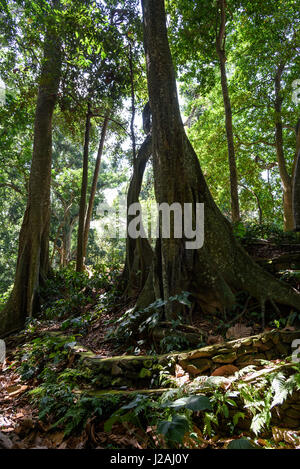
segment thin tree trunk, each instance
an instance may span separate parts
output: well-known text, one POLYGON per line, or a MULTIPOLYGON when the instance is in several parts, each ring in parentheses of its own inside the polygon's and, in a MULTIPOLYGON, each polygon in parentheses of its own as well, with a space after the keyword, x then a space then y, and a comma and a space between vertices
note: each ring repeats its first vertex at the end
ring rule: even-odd
POLYGON ((238 222, 240 219, 239 198, 238 193, 238 183, 233 133, 232 114, 230 97, 229 95, 226 68, 225 35, 226 36, 225 26, 226 20, 226 0, 219 0, 220 18, 220 24, 218 33, 216 37, 216 49, 219 59, 221 78, 221 82, 225 114, 225 121, 227 140, 230 177, 231 205, 232 222, 238 222))
POLYGON ((256 192, 252 189, 251 189, 245 185, 241 183, 238 184, 246 190, 250 192, 255 198, 257 202, 258 211, 259 219, 259 224, 261 225, 263 221, 263 217, 262 208, 260 202, 260 200, 256 192))
POLYGON ((57 230, 55 238, 53 242, 53 249, 50 261, 50 265, 52 269, 55 253, 58 248, 57 243, 58 242, 61 231, 65 222, 65 218, 63 219, 59 225, 58 229, 57 230))
POLYGON ((134 78, 133 62, 132 57, 132 44, 130 40, 129 41, 129 64, 130 70, 131 92, 131 120, 130 127, 132 144, 133 158, 133 165, 137 164, 136 163, 136 148, 135 133, 134 129, 135 111, 135 99, 134 78))
MULTIPOLYGON (((30 175, 28 199, 19 238, 19 245, 14 287, 5 309, 1 312, 0 329, 0 336, 5 335, 22 327, 27 316, 31 316, 39 309, 39 298, 38 291, 40 286, 46 278, 49 270, 49 238, 51 167, 52 161, 52 119, 54 108, 56 103, 61 73, 61 44, 55 27, 48 26, 44 43, 44 57, 41 72, 35 116, 33 154, 30 175)), ((60 3, 55 1, 56 8, 60 3)))
POLYGON ((87 211, 85 219, 84 231, 83 240, 83 257, 85 258, 86 256, 88 240, 90 225, 94 203, 97 187, 99 172, 104 145, 109 119, 109 112, 107 112, 103 123, 100 140, 96 161, 95 166, 93 179, 91 189, 87 211))
POLYGON ((285 283, 279 281, 256 264, 238 243, 233 234, 231 225, 221 213, 214 202, 207 186, 197 157, 185 133, 180 115, 175 78, 167 36, 164 5, 164 0, 142 0, 144 23, 144 41, 147 69, 148 89, 152 114, 153 162, 156 200, 160 205, 163 201, 168 204, 179 203, 183 209, 185 203, 191 204, 195 221, 196 203, 204 203, 205 209, 204 236, 204 244, 202 248, 188 249, 186 245, 187 237, 176 238, 172 232, 170 238, 164 238, 160 232, 150 273, 136 304, 135 312, 139 311, 138 315, 132 314, 132 328, 138 333, 138 324, 150 314, 144 309, 154 297, 161 297, 166 301, 165 314, 166 319, 177 317, 178 312, 186 312, 180 304, 169 301, 170 296, 179 294, 183 291, 190 291, 199 311, 213 311, 231 307, 235 302, 235 293, 240 290, 246 291, 261 302, 263 315, 265 302, 269 300, 300 308, 300 294, 285 283))
POLYGON ((275 136, 276 152, 279 170, 283 191, 284 226, 284 231, 292 231, 294 228, 294 224, 292 200, 292 179, 288 173, 285 160, 283 145, 283 135, 282 112, 281 80, 285 65, 280 63, 275 76, 275 136))
POLYGON ((79 215, 75 215, 70 221, 69 219, 69 223, 65 225, 63 233, 63 257, 62 262, 63 266, 67 266, 71 259, 71 248, 72 234, 76 223, 79 217, 79 215))
POLYGON ((84 265, 84 231, 86 208, 87 189, 88 183, 88 164, 89 144, 90 136, 91 118, 92 116, 90 108, 90 104, 88 104, 88 109, 86 114, 85 133, 84 143, 83 160, 82 182, 81 187, 81 194, 79 212, 79 218, 78 231, 77 244, 76 267, 76 272, 82 272, 84 265))
POLYGON ((299 118, 296 128, 296 145, 295 162, 295 166, 293 178, 293 209, 294 221, 295 231, 300 231, 300 120, 299 118))

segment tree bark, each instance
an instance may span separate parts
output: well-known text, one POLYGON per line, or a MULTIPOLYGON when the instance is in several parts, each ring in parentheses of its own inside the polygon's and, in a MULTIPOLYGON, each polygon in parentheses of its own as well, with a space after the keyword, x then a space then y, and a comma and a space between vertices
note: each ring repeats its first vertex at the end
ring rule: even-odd
POLYGON ((275 76, 275 136, 276 152, 279 170, 283 191, 284 226, 284 231, 292 231, 294 228, 294 222, 292 200, 292 178, 288 173, 284 154, 283 141, 282 107, 281 84, 281 80, 285 65, 280 63, 275 76))
POLYGON ((294 221, 295 231, 300 232, 300 120, 299 118, 296 128, 296 143, 295 164, 295 168, 293 178, 293 209, 294 221))
POLYGON ((91 121, 92 113, 91 115, 90 105, 88 105, 88 109, 86 114, 85 133, 84 143, 83 160, 82 182, 81 185, 81 194, 79 212, 79 218, 78 231, 77 244, 76 267, 76 272, 82 272, 84 265, 84 230, 86 210, 87 187, 88 185, 88 161, 89 147, 90 133, 91 121))
MULTIPOLYGON (((126 259, 122 279, 126 285, 125 295, 128 297, 135 297, 143 288, 149 272, 149 268, 151 265, 153 255, 153 251, 147 238, 140 237, 136 239, 127 236, 126 241, 126 259)), ((141 189, 145 167, 149 159, 152 152, 152 138, 151 134, 148 134, 140 148, 135 161, 133 173, 130 183, 127 196, 127 213, 130 205, 139 202, 139 196, 141 189)), ((127 229, 133 216, 127 214, 127 229)))
POLYGON ((158 203, 165 202, 169 204, 177 202, 184 208, 184 203, 192 203, 194 220, 197 203, 205 203, 204 244, 201 249, 186 249, 186 237, 176 238, 172 232, 170 238, 163 238, 161 232, 156 244, 155 254, 150 273, 136 304, 135 312, 139 311, 132 323, 137 332, 137 324, 150 314, 143 310, 153 298, 163 298, 167 303, 164 311, 166 320, 178 317, 178 312, 186 312, 173 302, 169 301, 170 296, 179 294, 183 291, 190 291, 200 311, 213 311, 231 307, 235 302, 235 293, 240 290, 246 291, 252 296, 260 300, 263 314, 265 302, 269 300, 300 308, 300 294, 286 284, 277 280, 258 266, 238 243, 232 232, 231 225, 221 213, 213 200, 206 183, 197 157, 184 131, 179 109, 175 78, 167 36, 164 5, 164 0, 142 0, 144 23, 144 41, 147 69, 148 89, 152 114, 153 162, 156 199, 158 203))
POLYGON ((221 82, 225 114, 225 122, 227 139, 230 179, 231 205, 232 222, 238 222, 240 219, 239 198, 238 193, 238 183, 233 133, 232 112, 227 80, 226 65, 225 39, 226 33, 225 27, 226 19, 226 0, 219 0, 220 20, 220 24, 218 33, 216 37, 216 49, 219 59, 221 78, 221 82))
POLYGON ((239 185, 252 194, 255 198, 257 203, 258 211, 258 221, 260 225, 263 223, 263 215, 262 208, 261 206, 259 197, 256 192, 252 189, 241 183, 239 183, 239 185))
POLYGON ((68 264, 71 260, 71 248, 72 234, 75 226, 78 219, 79 215, 74 215, 70 221, 69 219, 69 223, 65 225, 63 233, 63 250, 64 248, 63 255, 63 265, 64 267, 68 265, 68 264))
POLYGON ((87 211, 85 219, 83 239, 83 256, 85 259, 87 248, 88 240, 90 225, 94 203, 96 193, 100 167, 104 144, 105 139, 109 120, 109 111, 105 116, 102 128, 101 134, 97 156, 95 166, 93 179, 91 189, 87 211))
POLYGON ((39 296, 38 291, 40 286, 47 277, 49 266, 49 238, 51 167, 52 161, 52 119, 54 108, 56 103, 61 73, 61 43, 57 33, 55 24, 48 24, 44 42, 44 57, 41 72, 35 116, 33 154, 30 175, 28 199, 19 238, 18 257, 13 291, 4 309, 1 313, 0 330, 0 336, 6 335, 13 331, 20 329, 24 324, 27 316, 31 316, 39 309, 39 296))

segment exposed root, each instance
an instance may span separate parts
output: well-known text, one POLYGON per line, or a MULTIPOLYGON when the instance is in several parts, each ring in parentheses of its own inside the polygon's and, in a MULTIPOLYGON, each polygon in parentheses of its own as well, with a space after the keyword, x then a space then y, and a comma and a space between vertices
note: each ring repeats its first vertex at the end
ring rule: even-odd
POLYGON ((237 316, 230 321, 229 324, 235 323, 236 322, 243 317, 243 316, 247 311, 248 305, 251 298, 251 295, 249 295, 246 301, 243 309, 241 313, 237 314, 239 315, 237 316))
POLYGON ((280 310, 273 299, 270 300, 270 301, 276 313, 279 315, 281 314, 280 310))

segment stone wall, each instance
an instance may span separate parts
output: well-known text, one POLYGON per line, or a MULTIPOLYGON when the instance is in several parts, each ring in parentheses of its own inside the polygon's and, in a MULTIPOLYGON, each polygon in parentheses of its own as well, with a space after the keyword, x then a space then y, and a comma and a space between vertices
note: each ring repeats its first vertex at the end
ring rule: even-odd
POLYGON ((280 331, 274 330, 269 332, 247 338, 231 341, 226 343, 209 346, 177 355, 177 361, 182 368, 192 376, 202 375, 200 374, 210 375, 223 365, 231 365, 239 369, 251 364, 258 364, 260 359, 269 360, 286 357, 291 355, 295 349, 292 348, 292 342, 297 339, 300 339, 300 331, 280 331))
POLYGON ((92 370, 96 386, 102 389, 129 387, 140 388, 157 387, 159 374, 163 366, 171 362, 174 366, 177 362, 192 378, 199 375, 210 375, 220 370, 218 374, 222 375, 222 366, 231 364, 231 367, 226 366, 227 374, 232 374, 236 371, 250 364, 259 364, 259 359, 269 360, 289 356, 293 353, 292 344, 293 340, 300 339, 300 331, 278 331, 274 330, 263 334, 205 347, 184 353, 176 353, 154 356, 120 356, 109 358, 101 358, 89 352, 80 354, 82 364, 92 370), (231 368, 231 372, 227 372, 231 368))

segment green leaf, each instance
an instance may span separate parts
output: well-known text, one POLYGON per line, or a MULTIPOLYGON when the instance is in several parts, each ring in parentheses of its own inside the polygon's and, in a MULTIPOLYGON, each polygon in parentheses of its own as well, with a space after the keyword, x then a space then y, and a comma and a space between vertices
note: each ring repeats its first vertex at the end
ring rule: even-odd
POLYGON ((118 411, 113 414, 112 415, 106 422, 105 420, 104 427, 104 431, 108 433, 110 432, 115 422, 116 423, 119 419, 120 421, 121 415, 120 411, 118 411))
POLYGON ((136 407, 142 403, 145 399, 145 397, 139 394, 129 403, 123 406, 122 405, 122 409, 132 409, 136 407))
POLYGON ((267 422, 266 415, 263 413, 255 415, 251 423, 251 430, 257 435, 259 434, 261 430, 265 427, 267 422))
POLYGON ((189 423, 187 419, 184 415, 176 415, 172 417, 172 421, 162 421, 158 423, 157 429, 158 433, 162 434, 168 439, 175 442, 181 443, 185 434, 189 428, 189 423))
POLYGON ((233 440, 228 444, 227 449, 256 449, 256 445, 255 447, 248 439, 244 438, 239 438, 241 439, 233 440))
POLYGON ((244 419, 245 418, 245 414, 242 412, 236 412, 233 417, 233 422, 234 426, 236 426, 240 418, 244 419))
POLYGON ((272 383, 271 387, 274 393, 273 402, 272 400, 271 408, 279 404, 282 404, 286 399, 288 397, 289 391, 288 387, 286 383, 286 378, 282 373, 278 373, 273 380, 272 383))
POLYGON ((171 407, 177 409, 183 408, 183 407, 193 411, 197 411, 212 410, 211 404, 209 398, 205 396, 201 395, 193 395, 195 396, 190 396, 178 399, 175 401, 170 403, 166 403, 165 406, 167 407, 171 407))

